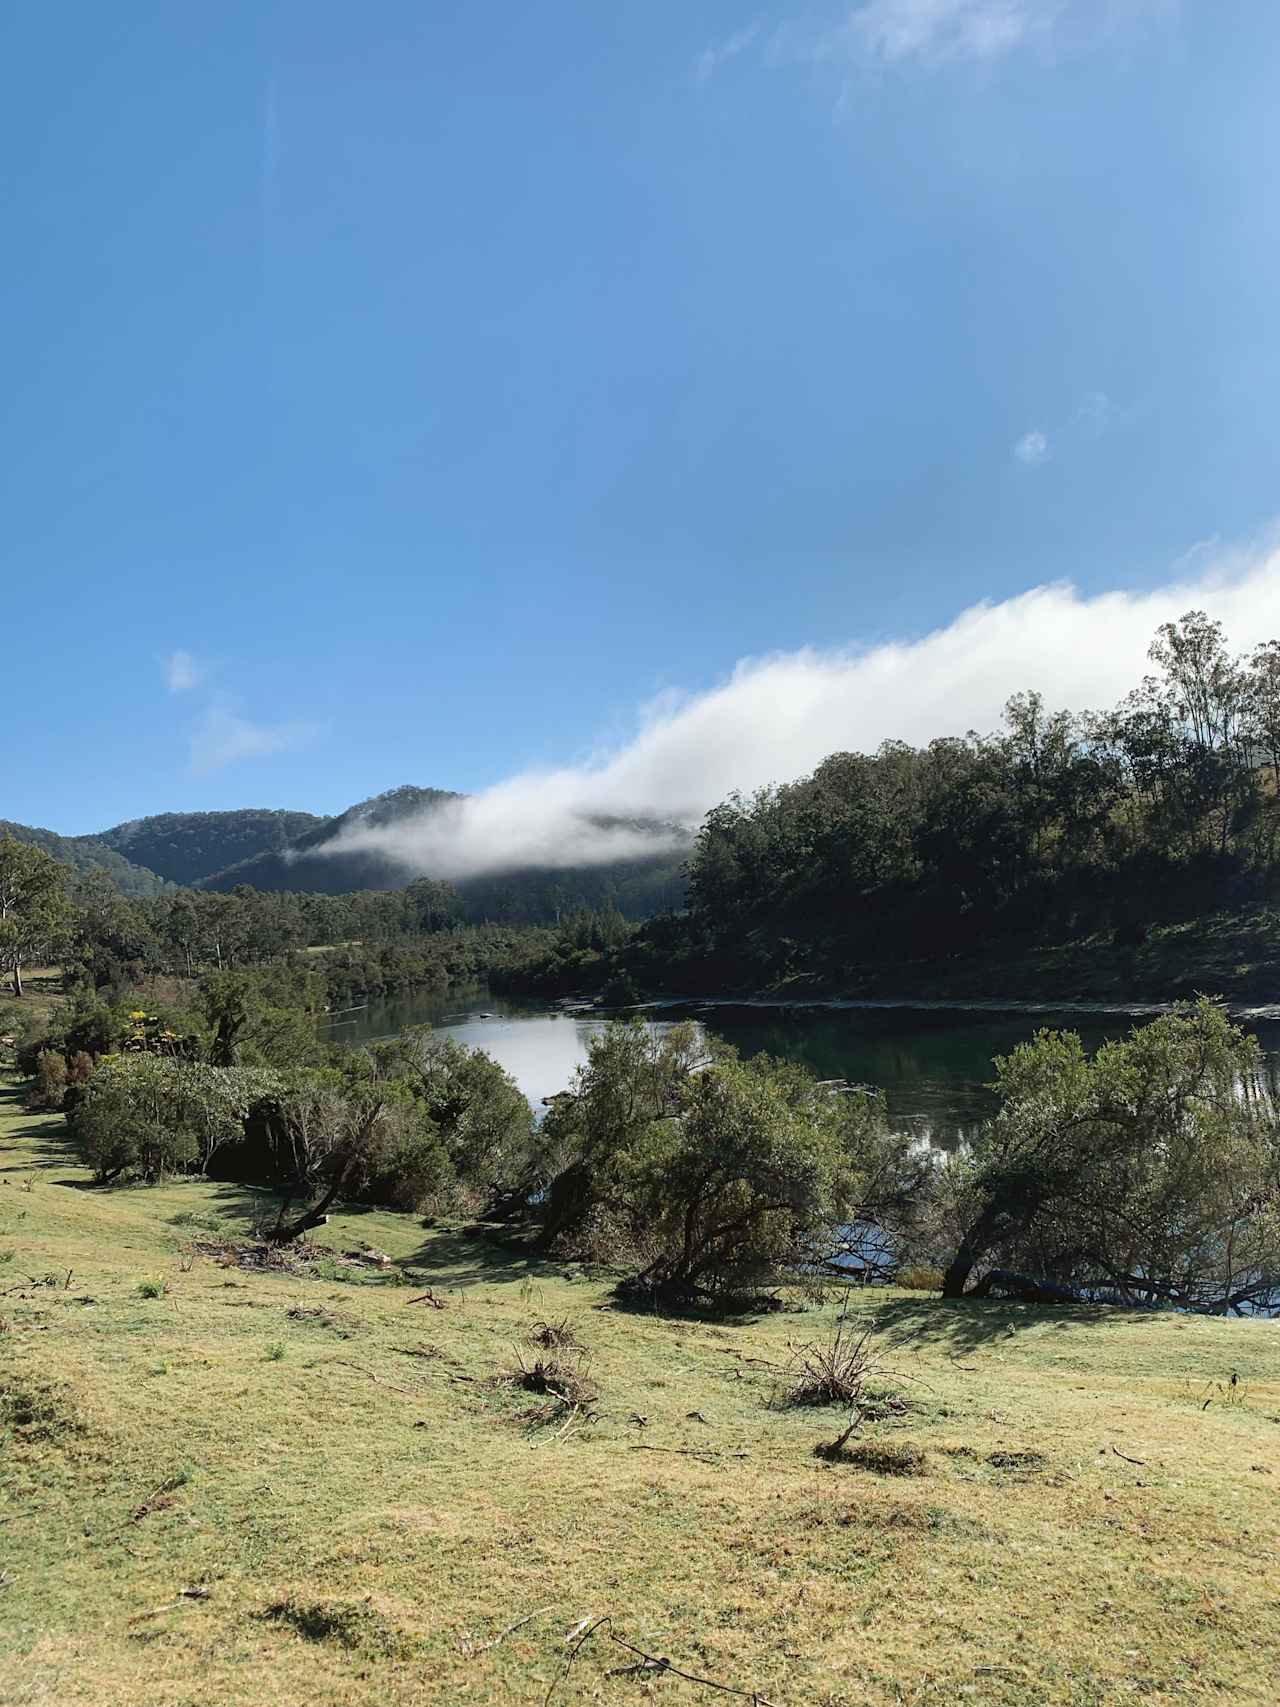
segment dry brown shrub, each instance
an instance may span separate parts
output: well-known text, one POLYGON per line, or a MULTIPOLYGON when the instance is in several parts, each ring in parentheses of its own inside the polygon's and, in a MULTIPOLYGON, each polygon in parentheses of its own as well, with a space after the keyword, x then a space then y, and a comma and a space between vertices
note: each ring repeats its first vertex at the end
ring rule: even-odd
POLYGON ((518 1352, 516 1365, 504 1379, 528 1392, 552 1396, 577 1409, 587 1410, 596 1404, 600 1396, 599 1386, 591 1379, 588 1366, 581 1357, 563 1356, 538 1357, 528 1364, 518 1352))
POLYGON ((874 1368, 873 1329, 869 1326, 854 1332, 842 1315, 829 1342, 807 1342, 793 1348, 788 1370, 789 1384, 781 1397, 787 1406, 817 1406, 841 1404, 861 1412, 867 1380, 874 1368))
POLYGON ((557 1320, 540 1320, 534 1323, 529 1334, 530 1341, 546 1350, 561 1350, 581 1352, 583 1348, 575 1328, 567 1316, 557 1320))

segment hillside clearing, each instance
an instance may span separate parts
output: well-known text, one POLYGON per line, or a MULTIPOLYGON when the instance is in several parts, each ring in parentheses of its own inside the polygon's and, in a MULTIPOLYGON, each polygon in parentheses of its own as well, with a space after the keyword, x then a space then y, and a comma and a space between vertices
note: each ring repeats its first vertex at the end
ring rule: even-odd
POLYGON ((209 1250, 248 1236, 262 1200, 241 1186, 185 1181, 153 1189, 95 1190, 70 1154, 61 1118, 24 1115, 11 1089, 0 1106, 0 1377, 4 1400, 0 1703, 146 1707, 457 1702, 572 1702, 719 1699, 697 1683, 635 1672, 611 1631, 677 1667, 789 1707, 947 1703, 1275 1702, 1280 1668, 1274 1571, 1280 1544, 1280 1324, 940 1301, 900 1290, 859 1292, 850 1310, 877 1327, 888 1384, 905 1400, 862 1427, 859 1455, 825 1462, 813 1450, 841 1431, 844 1412, 771 1404, 789 1346, 831 1334, 836 1305, 727 1323, 664 1320, 610 1309, 607 1288, 474 1236, 385 1212, 344 1212, 323 1231, 329 1255, 297 1274, 226 1267, 209 1250), (532 1328, 568 1318, 601 1397, 594 1422, 499 1377, 533 1361, 532 1328), (613 1614, 560 1681, 571 1627, 613 1614), (343 1265, 342 1252, 385 1251, 390 1268, 343 1265))

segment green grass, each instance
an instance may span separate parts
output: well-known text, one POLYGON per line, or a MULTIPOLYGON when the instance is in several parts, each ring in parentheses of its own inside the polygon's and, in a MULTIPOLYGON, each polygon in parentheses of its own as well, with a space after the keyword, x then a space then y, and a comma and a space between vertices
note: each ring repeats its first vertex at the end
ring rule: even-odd
MULTIPOLYGON (((98 1191, 69 1154, 61 1119, 23 1115, 12 1097, 0 1105, 1 1316, 0 1703, 100 1707, 405 1707, 425 1703, 543 1704, 578 1620, 610 1613, 616 1633, 681 1667, 792 1707, 1275 1702, 1280 1668, 1275 1571, 1280 1549, 1280 1326, 961 1302, 893 1290, 858 1293, 852 1309, 879 1324, 889 1385, 906 1397, 833 1460, 814 1456, 843 1426, 840 1413, 770 1404, 787 1343, 830 1333, 834 1306, 731 1323, 663 1320, 610 1309, 607 1289, 450 1227, 426 1232, 410 1216, 345 1212, 324 1230, 333 1257, 308 1275, 237 1270, 194 1253, 209 1224, 243 1234, 267 1206, 258 1192, 214 1182, 98 1191), (555 1403, 490 1378, 512 1370, 534 1323, 569 1317, 601 1394, 597 1422, 566 1427, 555 1403), (369 1242, 420 1281, 411 1288, 341 1265, 340 1253, 369 1242), (428 1285, 446 1308, 414 1301, 428 1285)), ((600 1632, 553 1694, 554 1704, 727 1701, 685 1680, 610 1675, 633 1659, 600 1632)))

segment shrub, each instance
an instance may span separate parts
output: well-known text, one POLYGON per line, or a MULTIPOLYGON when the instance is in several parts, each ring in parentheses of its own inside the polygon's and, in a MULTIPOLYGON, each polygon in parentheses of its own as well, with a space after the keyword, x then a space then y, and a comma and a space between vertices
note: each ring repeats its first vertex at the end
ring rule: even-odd
POLYGON ((83 1085, 92 1075, 95 1064, 92 1056, 84 1050, 77 1050, 72 1054, 68 1063, 68 1082, 74 1085, 83 1085))
POLYGON ((581 1351, 582 1348, 575 1329, 566 1316, 557 1321, 539 1321, 534 1323, 529 1336, 532 1343, 548 1350, 560 1349, 581 1351))
POLYGON ((905 1289, 932 1292, 941 1292, 943 1283, 942 1270, 922 1264, 912 1264, 899 1269, 893 1277, 893 1284, 905 1289))
POLYGON ((61 1054, 49 1049, 41 1049, 36 1058, 35 1075, 25 1100, 25 1107, 31 1111, 61 1111, 64 1105, 68 1079, 67 1062, 61 1054))
POLYGON ((657 1038, 640 1025, 613 1023, 594 1039, 570 1096, 556 1101, 543 1127, 546 1139, 565 1159, 546 1201, 548 1230, 563 1251, 597 1227, 616 1228, 610 1254, 639 1268, 632 1290, 666 1303, 708 1303, 727 1294, 750 1294, 779 1275, 819 1265, 843 1225, 873 1216, 887 1196, 897 1193, 909 1158, 905 1144, 888 1133, 881 1098, 861 1090, 834 1097, 802 1067, 760 1057, 743 1062, 726 1046, 705 1047, 692 1027, 680 1026, 657 1038))
POLYGON ((849 1328, 842 1317, 831 1340, 826 1344, 815 1342, 794 1347, 790 1369, 791 1383, 785 1394, 785 1403, 795 1406, 845 1405, 860 1412, 866 1379, 874 1366, 872 1351, 872 1330, 869 1326, 856 1333, 849 1328))

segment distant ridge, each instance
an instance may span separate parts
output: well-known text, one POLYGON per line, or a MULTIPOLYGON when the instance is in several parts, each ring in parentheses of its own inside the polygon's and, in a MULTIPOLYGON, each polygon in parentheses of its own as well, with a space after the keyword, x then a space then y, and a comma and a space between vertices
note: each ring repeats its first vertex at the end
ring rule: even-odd
MULTIPOLYGON (((347 831, 389 827, 466 797, 454 791, 403 785, 362 800, 334 816, 262 808, 156 815, 130 820, 90 837, 63 837, 51 831, 0 821, 0 834, 5 828, 80 872, 102 870, 126 896, 147 899, 175 886, 227 893, 243 885, 262 891, 342 894, 371 889, 401 889, 423 874, 376 850, 322 851, 347 831)), ((634 920, 684 905, 683 865, 692 840, 675 825, 592 815, 590 822, 598 828, 623 827, 653 834, 656 852, 609 863, 567 868, 529 866, 454 882, 461 919, 519 924, 552 922, 580 909, 613 907, 634 920)))
POLYGON ((283 847, 330 820, 306 812, 248 808, 228 811, 160 814, 125 822, 97 834, 94 839, 172 883, 190 887, 228 868, 283 847))
POLYGON ((123 894, 136 899, 152 897, 163 892, 167 886, 165 880, 154 871, 132 862, 98 837, 64 837, 52 831, 0 819, 0 836, 8 833, 19 841, 40 847, 54 859, 83 875, 96 871, 104 873, 123 894))
POLYGON ((319 849, 350 829, 385 827, 462 796, 451 791, 403 785, 358 802, 333 818, 312 818, 299 834, 214 871, 191 886, 225 892, 243 883, 260 890, 339 894, 361 889, 400 888, 415 875, 397 861, 373 852, 318 853, 319 849))

